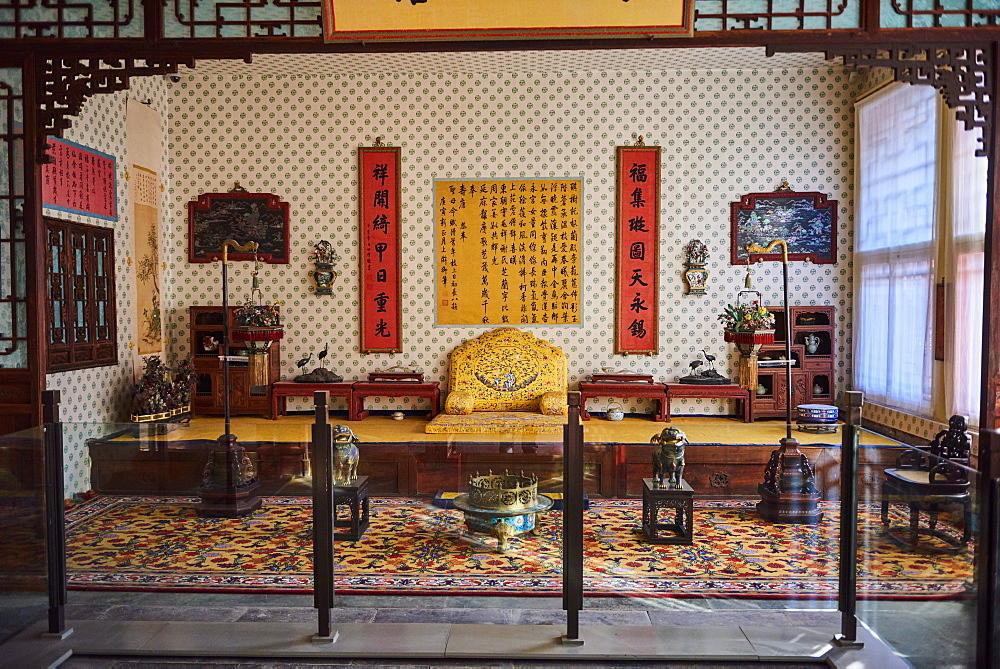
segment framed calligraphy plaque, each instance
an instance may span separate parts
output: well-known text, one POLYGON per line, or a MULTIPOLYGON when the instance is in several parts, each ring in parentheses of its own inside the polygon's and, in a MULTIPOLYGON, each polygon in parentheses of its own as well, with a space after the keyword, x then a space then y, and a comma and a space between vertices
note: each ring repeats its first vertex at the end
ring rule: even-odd
POLYGON ((731 264, 745 264, 749 261, 782 261, 781 253, 747 255, 746 247, 753 242, 765 247, 770 241, 781 239, 787 242, 789 260, 801 261, 806 260, 819 264, 831 264, 836 262, 837 222, 837 202, 818 192, 797 192, 783 189, 772 193, 752 193, 731 204, 731 264))
POLYGON ((521 0, 389 0, 323 0, 324 36, 326 41, 357 40, 398 40, 417 41, 471 39, 577 38, 582 39, 636 37, 691 37, 694 31, 694 0, 657 0, 653 2, 623 2, 619 0, 553 0, 542 3, 532 3, 521 0))
MULTIPOLYGON (((287 264, 289 260, 289 204, 280 200, 277 195, 265 193, 250 193, 237 184, 228 193, 204 193, 188 204, 189 242, 188 261, 192 263, 209 263, 221 258, 223 241, 233 239, 241 245, 255 240, 258 244, 257 257, 263 262, 274 264, 287 264)), ((228 258, 236 261, 251 260, 255 257, 253 253, 229 253, 228 258)))
POLYGON ((68 140, 47 137, 48 153, 53 162, 42 165, 42 202, 44 207, 66 212, 90 216, 109 221, 118 220, 117 205, 116 160, 113 156, 68 140))
POLYGON ((396 147, 383 147, 377 139, 375 147, 359 147, 359 176, 361 247, 360 263, 361 277, 361 330, 360 353, 398 353, 402 351, 401 314, 401 217, 400 194, 400 149, 396 147))
POLYGON ((658 355, 659 293, 660 147, 630 146, 617 147, 617 226, 615 340, 614 349, 616 354, 658 355))
POLYGON ((435 181, 436 229, 436 287, 437 325, 581 325, 581 276, 582 178, 558 179, 440 180, 435 181))

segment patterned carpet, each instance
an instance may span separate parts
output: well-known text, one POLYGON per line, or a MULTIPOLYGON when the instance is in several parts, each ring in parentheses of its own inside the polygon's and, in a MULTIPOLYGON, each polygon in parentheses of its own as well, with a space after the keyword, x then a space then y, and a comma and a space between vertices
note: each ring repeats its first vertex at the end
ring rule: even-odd
MULTIPOLYGON (((309 498, 267 498, 261 510, 244 519, 200 519, 193 511, 198 498, 100 497, 67 511, 67 562, 70 589, 311 593, 311 510, 309 498)), ((828 599, 837 597, 837 504, 824 503, 824 519, 817 525, 774 525, 757 519, 753 501, 696 501, 694 545, 689 546, 648 545, 640 528, 641 500, 593 500, 585 515, 585 591, 588 596, 671 597, 711 596, 828 599)), ((515 537, 509 554, 497 554, 493 537, 466 534, 461 511, 436 508, 416 500, 372 499, 372 524, 360 542, 336 541, 336 589, 339 594, 559 595, 561 586, 561 520, 559 512, 549 512, 541 518, 537 536, 515 537)), ((914 599, 962 596, 972 575, 972 549, 961 555, 911 553, 882 538, 877 508, 864 508, 860 533, 859 588, 862 597, 914 599)))

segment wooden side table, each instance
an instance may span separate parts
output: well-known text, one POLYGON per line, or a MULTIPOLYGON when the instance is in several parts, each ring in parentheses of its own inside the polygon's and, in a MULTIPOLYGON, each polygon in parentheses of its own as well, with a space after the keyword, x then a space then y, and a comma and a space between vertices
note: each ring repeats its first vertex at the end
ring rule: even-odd
POLYGON ((352 485, 334 485, 332 489, 334 501, 334 538, 355 541, 359 540, 369 526, 370 503, 368 485, 369 476, 359 476, 352 485), (350 510, 350 519, 337 519, 337 509, 338 505, 347 505, 350 510), (336 531, 338 527, 348 528, 344 531, 336 531))
POLYGON ((354 421, 363 419, 369 415, 368 411, 364 409, 364 399, 369 396, 396 397, 424 397, 430 400, 430 409, 427 417, 432 418, 438 414, 440 398, 439 382, 420 383, 414 382, 358 382, 353 384, 350 396, 349 420, 354 421))
POLYGON ((666 383, 666 399, 665 420, 670 422, 670 403, 673 398, 688 397, 723 399, 733 398, 742 401, 743 422, 753 422, 753 415, 751 409, 750 394, 748 390, 736 384, 713 385, 702 384, 666 383))
POLYGON ((642 527, 650 543, 663 544, 688 545, 693 544, 693 490, 687 482, 682 480, 682 488, 657 487, 652 478, 643 478, 643 498, 642 527), (660 523, 660 511, 674 511, 674 523, 660 523), (669 533, 667 536, 661 535, 661 531, 669 533))
POLYGON ((581 394, 581 420, 590 420, 590 415, 586 410, 586 401, 591 398, 598 397, 625 398, 650 398, 657 401, 656 411, 652 415, 654 421, 661 422, 669 420, 668 404, 665 392, 666 386, 660 383, 644 382, 634 383, 596 382, 580 382, 579 387, 581 394))
POLYGON ((312 397, 316 391, 327 391, 331 397, 350 398, 353 381, 334 383, 303 383, 291 381, 276 381, 271 384, 272 405, 271 416, 274 420, 280 415, 285 415, 287 408, 287 397, 312 397))

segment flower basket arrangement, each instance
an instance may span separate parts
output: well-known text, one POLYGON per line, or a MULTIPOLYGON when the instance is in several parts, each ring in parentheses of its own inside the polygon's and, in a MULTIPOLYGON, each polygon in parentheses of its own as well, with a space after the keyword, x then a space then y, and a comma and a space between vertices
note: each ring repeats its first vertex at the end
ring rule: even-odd
POLYGON ((739 385, 755 392, 758 381, 757 376, 757 353, 762 346, 774 343, 775 321, 773 314, 760 304, 760 294, 755 291, 742 291, 736 303, 727 305, 717 319, 724 323, 724 340, 735 344, 741 355, 738 365, 739 377, 739 385), (755 294, 757 299, 743 299, 745 295, 755 294))
POLYGON ((232 329, 232 338, 234 342, 268 342, 280 340, 283 336, 283 328, 277 306, 270 304, 257 305, 248 303, 237 308, 234 313, 234 325, 232 329))
POLYGON ((251 385, 265 385, 269 383, 268 377, 267 360, 270 344, 283 338, 283 328, 277 306, 272 304, 257 304, 249 301, 234 311, 234 324, 231 330, 231 338, 233 342, 242 344, 247 348, 250 379, 251 385))

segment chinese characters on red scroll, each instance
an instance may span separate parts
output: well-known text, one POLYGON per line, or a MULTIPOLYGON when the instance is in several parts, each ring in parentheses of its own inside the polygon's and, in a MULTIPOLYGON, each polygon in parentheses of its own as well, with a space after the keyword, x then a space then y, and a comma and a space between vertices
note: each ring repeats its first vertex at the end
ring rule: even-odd
POLYGON ((617 147, 617 240, 615 354, 643 354, 654 355, 658 353, 659 291, 659 215, 660 147, 617 147))
POLYGON ((577 325, 581 323, 581 203, 582 183, 581 179, 512 179, 508 180, 436 180, 437 325, 577 325))
POLYGON ((58 210, 91 216, 110 221, 117 220, 116 162, 114 156, 65 140, 48 137, 47 141, 49 145, 48 153, 52 158, 52 162, 44 165, 42 171, 42 194, 43 206, 58 210))
POLYGON ((361 353, 396 353, 402 351, 401 316, 401 278, 400 151, 398 147, 360 147, 359 152, 360 180, 361 274, 361 353))

